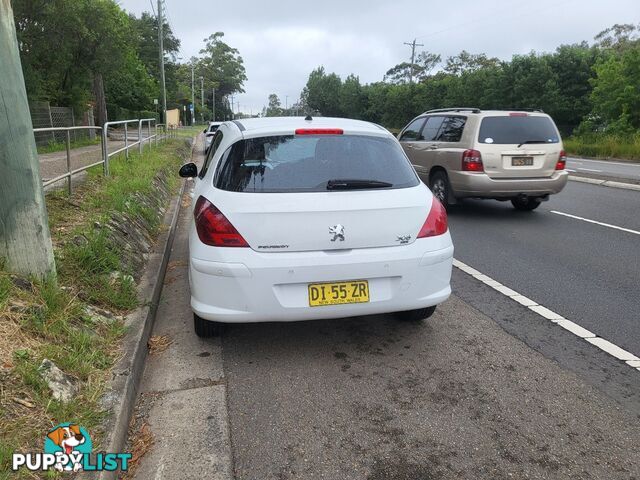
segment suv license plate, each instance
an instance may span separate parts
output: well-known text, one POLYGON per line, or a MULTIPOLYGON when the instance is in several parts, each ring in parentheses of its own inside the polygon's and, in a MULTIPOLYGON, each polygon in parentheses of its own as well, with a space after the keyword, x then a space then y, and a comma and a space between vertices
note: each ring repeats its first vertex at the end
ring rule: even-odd
POLYGON ((364 280, 330 283, 317 283, 308 285, 308 293, 309 303, 310 307, 369 302, 369 296, 368 281, 364 280))
POLYGON ((512 157, 512 166, 532 166, 533 164, 533 157, 512 157))

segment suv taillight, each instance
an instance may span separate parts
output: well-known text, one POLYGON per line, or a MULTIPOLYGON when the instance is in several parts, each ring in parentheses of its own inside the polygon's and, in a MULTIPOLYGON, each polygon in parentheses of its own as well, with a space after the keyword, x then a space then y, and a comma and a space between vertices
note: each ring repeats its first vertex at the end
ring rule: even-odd
POLYGON ((462 170, 470 172, 484 172, 481 154, 480 152, 476 150, 468 149, 463 152, 462 157, 462 170))
POLYGON ((221 247, 248 247, 247 243, 242 236, 222 213, 212 203, 202 196, 200 196, 197 201, 195 206, 194 213, 196 230, 201 241, 207 245, 221 247))
POLYGON ((556 164, 555 169, 556 170, 564 170, 566 165, 567 156, 564 150, 562 150, 559 155, 559 158, 556 164))
POLYGON ((431 208, 427 217, 423 225, 418 234, 417 238, 423 238, 441 235, 447 232, 448 224, 446 210, 440 201, 433 195, 431 208))

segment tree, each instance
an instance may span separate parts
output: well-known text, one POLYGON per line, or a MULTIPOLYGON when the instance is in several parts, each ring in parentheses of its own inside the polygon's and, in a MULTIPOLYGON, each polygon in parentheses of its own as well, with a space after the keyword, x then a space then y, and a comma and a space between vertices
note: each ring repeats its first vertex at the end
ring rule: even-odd
POLYGON ((351 74, 344 81, 340 90, 340 102, 343 115, 348 118, 361 119, 363 116, 365 98, 364 97, 362 87, 358 77, 352 74, 351 74))
POLYGON ((441 56, 437 54, 432 53, 422 50, 416 58, 415 63, 403 62, 395 66, 387 71, 384 77, 384 81, 396 84, 400 84, 407 83, 410 77, 414 78, 417 82, 424 81, 428 78, 431 72, 441 61, 441 56))
POLYGON ((593 113, 599 117, 603 125, 613 133, 627 134, 634 130, 640 129, 640 45, 627 49, 620 55, 616 55, 600 61, 595 67, 596 77, 593 81, 593 90, 591 97, 593 104, 593 113))
POLYGON ((283 110, 281 106, 281 102, 279 98, 276 94, 273 93, 268 96, 268 107, 264 110, 263 116, 271 117, 282 116, 283 114, 283 110))
POLYGON ((603 49, 611 49, 620 52, 628 48, 636 46, 640 43, 640 24, 636 25, 630 24, 614 24, 613 26, 602 31, 594 37, 596 47, 603 49))
POLYGON ((302 94, 305 102, 311 110, 317 111, 324 116, 342 116, 342 111, 340 103, 340 98, 342 82, 339 76, 333 73, 327 75, 323 67, 319 67, 312 71, 302 94))
POLYGON ((500 63, 498 58, 492 57, 487 57, 485 53, 477 54, 472 54, 464 50, 457 55, 449 57, 446 60, 444 71, 451 74, 459 75, 465 72, 474 71, 486 67, 496 66, 500 63))

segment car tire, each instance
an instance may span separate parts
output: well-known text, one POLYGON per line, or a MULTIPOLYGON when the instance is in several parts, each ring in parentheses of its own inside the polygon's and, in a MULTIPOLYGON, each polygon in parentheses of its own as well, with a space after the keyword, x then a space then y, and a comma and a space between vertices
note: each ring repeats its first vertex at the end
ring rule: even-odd
POLYGON ((220 336, 224 330, 224 326, 222 323, 206 320, 193 313, 194 321, 194 329, 197 336, 202 338, 206 338, 220 336))
POLYGON ((396 315, 400 320, 410 322, 418 322, 428 318, 432 316, 436 309, 436 306, 433 306, 420 309, 406 311, 396 312, 396 315))
POLYGON ((432 192, 445 208, 448 208, 449 204, 450 187, 447 174, 443 171, 439 170, 432 174, 429 179, 429 187, 432 192))
POLYGON ((511 198, 511 203, 515 209, 523 211, 531 211, 535 209, 540 206, 541 200, 537 198, 531 197, 522 198, 522 197, 511 198))

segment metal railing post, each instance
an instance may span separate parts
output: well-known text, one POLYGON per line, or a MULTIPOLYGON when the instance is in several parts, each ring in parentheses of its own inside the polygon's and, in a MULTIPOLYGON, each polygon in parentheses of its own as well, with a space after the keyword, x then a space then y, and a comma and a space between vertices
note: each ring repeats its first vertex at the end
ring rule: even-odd
POLYGON ((142 152, 142 120, 138 120, 138 147, 139 153, 141 156, 142 152))
POLYGON ((70 140, 70 130, 66 128, 66 159, 68 178, 68 193, 70 197, 72 194, 72 183, 71 166, 70 149, 71 151, 70 140))
POLYGON ((148 140, 150 149, 151 151, 152 146, 151 129, 151 121, 148 121, 148 140))
POLYGON ((104 124, 102 131, 102 139, 103 161, 103 174, 107 177, 109 174, 109 167, 108 146, 107 148, 108 138, 107 132, 108 126, 108 122, 104 124))
POLYGON ((129 158, 128 145, 128 130, 126 122, 124 125, 124 130, 125 150, 125 157, 128 161, 129 158))

